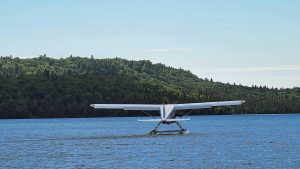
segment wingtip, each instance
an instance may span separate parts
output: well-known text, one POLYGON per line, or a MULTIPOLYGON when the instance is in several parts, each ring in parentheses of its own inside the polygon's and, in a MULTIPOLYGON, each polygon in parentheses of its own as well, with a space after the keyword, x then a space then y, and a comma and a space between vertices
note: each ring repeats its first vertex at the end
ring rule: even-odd
POLYGON ((94 108, 95 106, 96 105, 92 104, 89 106, 94 108))
POLYGON ((243 100, 241 102, 242 104, 246 102, 247 101, 243 100))

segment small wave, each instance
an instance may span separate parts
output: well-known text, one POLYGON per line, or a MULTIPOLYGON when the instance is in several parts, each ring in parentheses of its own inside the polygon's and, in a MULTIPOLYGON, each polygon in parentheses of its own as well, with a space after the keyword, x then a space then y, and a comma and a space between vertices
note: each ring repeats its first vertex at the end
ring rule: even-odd
POLYGON ((98 140, 109 139, 132 139, 145 138, 170 137, 179 136, 183 136, 185 135, 173 134, 169 134, 153 135, 145 134, 142 134, 138 135, 115 135, 97 136, 78 137, 66 137, 48 138, 42 138, 24 139, 16 139, 0 140, 0 143, 19 142, 27 142, 44 141, 58 141, 77 140, 98 140))

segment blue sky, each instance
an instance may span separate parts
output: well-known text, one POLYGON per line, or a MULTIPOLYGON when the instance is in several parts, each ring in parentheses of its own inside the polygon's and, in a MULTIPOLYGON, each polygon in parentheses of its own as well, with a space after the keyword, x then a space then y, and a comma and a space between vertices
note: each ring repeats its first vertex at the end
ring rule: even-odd
POLYGON ((21 57, 33 57, 45 53, 49 56, 58 58, 73 55, 87 57, 93 54, 95 58, 119 57, 136 60, 146 59, 156 63, 160 62, 173 67, 188 69, 201 78, 212 78, 217 81, 249 85, 266 85, 270 87, 289 87, 300 86, 300 1, 292 0, 209 0, 204 1, 200 0, 100 0, 12 0, 6 1, 0 0, 0 56, 11 55, 21 57))

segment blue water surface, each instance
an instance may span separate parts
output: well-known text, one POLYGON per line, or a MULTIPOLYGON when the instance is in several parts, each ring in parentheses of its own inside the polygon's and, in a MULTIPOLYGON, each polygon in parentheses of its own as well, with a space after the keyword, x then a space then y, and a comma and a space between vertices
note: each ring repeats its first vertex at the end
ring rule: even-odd
MULTIPOLYGON (((184 135, 170 135, 150 136, 146 134, 155 127, 155 123, 137 122, 137 118, 133 117, 112 118, 42 119, 0 120, 0 168, 206 168, 275 168, 300 168, 300 114, 292 114, 288 115, 244 115, 222 116, 192 116, 190 121, 183 123, 184 127, 189 129, 190 134, 184 135)), ((162 129, 177 129, 173 124, 168 126, 162 126, 162 129)))

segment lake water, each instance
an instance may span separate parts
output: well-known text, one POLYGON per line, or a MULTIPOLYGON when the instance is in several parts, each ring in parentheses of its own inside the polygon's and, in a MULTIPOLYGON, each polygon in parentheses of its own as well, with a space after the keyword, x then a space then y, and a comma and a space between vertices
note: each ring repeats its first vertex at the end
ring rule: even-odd
MULTIPOLYGON (((276 169, 283 168, 300 168, 300 114, 293 114, 289 115, 245 115, 223 116, 192 116, 191 121, 183 123, 184 127, 189 129, 190 134, 184 135, 170 135, 150 136, 146 134, 155 127, 155 123, 137 122, 137 117, 123 118, 92 118, 70 119, 45 119, 11 120, 0 120, 0 168, 206 168, 272 168, 276 169)), ((171 125, 166 128, 177 128, 171 125)))

